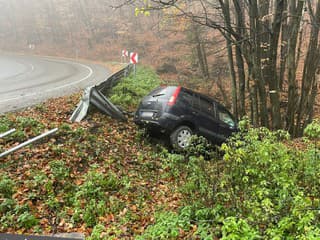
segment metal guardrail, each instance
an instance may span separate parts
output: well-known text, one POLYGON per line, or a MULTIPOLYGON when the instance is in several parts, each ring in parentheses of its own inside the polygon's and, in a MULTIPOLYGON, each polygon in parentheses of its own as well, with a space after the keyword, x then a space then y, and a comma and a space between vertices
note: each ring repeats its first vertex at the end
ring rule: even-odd
POLYGON ((2 138, 6 136, 11 134, 16 131, 16 129, 12 129, 8 131, 0 134, 0 138, 2 138))
POLYGON ((60 235, 48 236, 40 236, 28 235, 10 234, 1 234, 0 232, 0 239, 3 240, 83 240, 85 239, 83 234, 68 234, 62 235, 62 233, 60 237, 60 235))
MULTIPOLYGON (((4 157, 12 153, 17 150, 22 148, 32 143, 41 139, 58 131, 58 128, 55 128, 42 134, 26 141, 6 151, 0 154, 0 158, 4 157)), ((11 129, 9 132, 11 131, 11 133, 13 132, 11 129)))
POLYGON ((110 100, 108 100, 106 96, 109 92, 118 82, 122 78, 128 75, 132 69, 132 64, 127 64, 124 68, 117 72, 113 74, 104 81, 97 85, 88 87, 84 91, 82 98, 78 104, 72 115, 69 119, 73 122, 79 122, 85 118, 88 112, 89 108, 91 104, 97 108, 104 113, 112 117, 122 121, 126 121, 127 119, 119 108, 114 105, 110 100))

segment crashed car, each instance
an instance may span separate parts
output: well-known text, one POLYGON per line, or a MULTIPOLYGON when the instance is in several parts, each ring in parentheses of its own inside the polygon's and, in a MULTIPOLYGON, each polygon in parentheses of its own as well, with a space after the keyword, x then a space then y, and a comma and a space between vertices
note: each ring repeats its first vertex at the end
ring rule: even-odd
POLYGON ((237 122, 231 113, 222 105, 213 99, 209 97, 180 86, 161 86, 150 92, 140 103, 134 117, 134 122, 140 127, 145 128, 151 132, 159 132, 165 134, 169 138, 171 145, 177 149, 184 149, 189 145, 190 137, 194 134, 203 136, 215 144, 220 144, 226 140, 232 133, 237 131, 237 122))

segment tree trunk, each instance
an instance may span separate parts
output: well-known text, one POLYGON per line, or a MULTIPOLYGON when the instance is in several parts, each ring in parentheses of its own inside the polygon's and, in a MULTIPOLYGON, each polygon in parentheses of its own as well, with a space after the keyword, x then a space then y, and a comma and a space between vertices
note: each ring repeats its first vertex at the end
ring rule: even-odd
POLYGON ((241 117, 245 116, 246 113, 245 106, 246 108, 245 97, 246 84, 245 83, 246 79, 245 72, 243 55, 245 50, 244 43, 241 43, 241 38, 242 40, 245 36, 244 32, 245 30, 245 24, 244 15, 243 4, 242 0, 233 0, 233 4, 235 8, 236 22, 237 29, 236 30, 237 36, 236 41, 237 39, 236 48, 236 58, 239 86, 238 84, 239 100, 238 106, 239 116, 241 117))
POLYGON ((295 114, 297 109, 298 97, 298 93, 296 79, 296 71, 297 67, 296 62, 296 54, 297 42, 299 30, 299 26, 303 8, 304 3, 301 0, 296 7, 296 0, 289 0, 289 15, 290 17, 288 26, 290 30, 289 34, 288 43, 287 65, 288 71, 288 99, 287 116, 286 127, 291 134, 295 133, 294 132, 295 124, 295 114))
POLYGON ((277 59, 278 55, 277 53, 280 34, 281 25, 282 21, 282 15, 284 8, 284 0, 277 0, 275 8, 275 13, 272 26, 272 33, 270 38, 269 49, 269 58, 268 75, 269 90, 271 106, 272 124, 272 129, 280 129, 282 124, 281 124, 280 101, 280 96, 279 79, 277 75, 277 59))
POLYGON ((229 67, 231 76, 232 96, 232 111, 235 117, 238 118, 238 109, 237 88, 237 84, 235 68, 234 64, 233 53, 231 37, 230 31, 232 31, 232 29, 230 17, 230 9, 229 0, 219 0, 223 13, 225 21, 225 25, 228 30, 231 30, 225 33, 227 37, 226 40, 228 57, 229 67))
POLYGON ((262 31, 262 27, 259 18, 257 1, 253 0, 249 6, 250 24, 250 36, 253 42, 252 43, 253 45, 251 50, 252 60, 252 70, 254 75, 254 79, 256 83, 258 91, 259 99, 259 114, 260 121, 262 126, 269 127, 268 119, 267 100, 266 96, 265 81, 261 72, 262 67, 261 60, 261 46, 262 42, 260 34, 262 31))
MULTIPOLYGON (((318 44, 319 37, 319 33, 320 27, 319 29, 320 19, 320 2, 317 3, 316 11, 315 15, 311 16, 312 27, 308 50, 304 65, 300 98, 298 111, 297 122, 295 131, 295 135, 301 135, 302 127, 307 124, 308 110, 310 108, 310 104, 314 102, 314 99, 316 94, 312 94, 312 87, 317 86, 316 79, 316 72, 320 63, 320 52, 318 44)), ((309 3, 309 9, 311 13, 312 7, 310 1, 309 3)))
MULTIPOLYGON (((288 16, 288 12, 286 11, 283 12, 282 25, 281 35, 280 54, 280 63, 279 82, 279 86, 280 90, 283 90, 284 79, 285 75, 286 65, 288 42, 289 37, 288 34, 289 31, 287 21, 288 16)), ((287 0, 284 0, 284 4, 286 7, 288 3, 287 0)))
POLYGON ((191 29, 193 38, 192 42, 195 44, 196 48, 196 53, 199 65, 203 77, 206 81, 209 77, 209 73, 208 69, 207 58, 205 50, 204 45, 201 40, 201 34, 198 26, 194 23, 192 23, 192 27, 191 29))

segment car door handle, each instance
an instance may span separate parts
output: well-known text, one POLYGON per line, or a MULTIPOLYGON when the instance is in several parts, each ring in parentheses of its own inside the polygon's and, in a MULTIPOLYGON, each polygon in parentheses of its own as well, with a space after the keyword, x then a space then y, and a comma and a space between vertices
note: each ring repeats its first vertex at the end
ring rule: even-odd
POLYGON ((235 128, 225 123, 219 123, 218 126, 220 127, 227 128, 232 130, 235 128))

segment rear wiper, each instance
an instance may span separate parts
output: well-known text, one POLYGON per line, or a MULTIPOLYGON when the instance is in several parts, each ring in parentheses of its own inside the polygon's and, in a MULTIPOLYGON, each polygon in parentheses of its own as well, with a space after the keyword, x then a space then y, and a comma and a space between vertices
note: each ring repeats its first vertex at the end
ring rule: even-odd
POLYGON ((156 97, 166 95, 164 93, 160 93, 158 94, 152 95, 152 97, 156 97))

